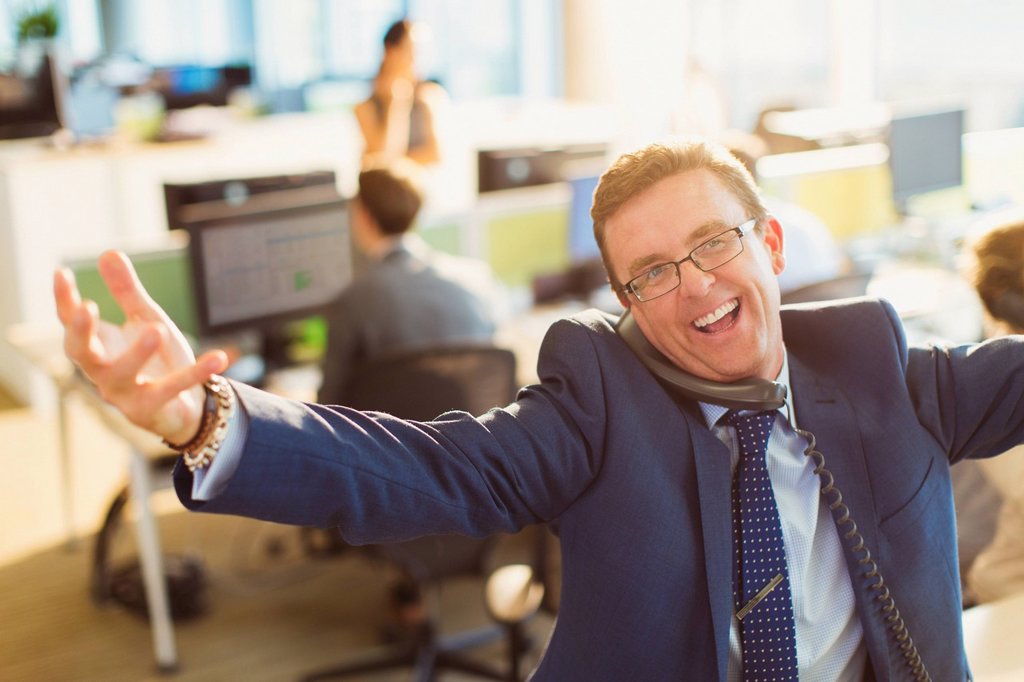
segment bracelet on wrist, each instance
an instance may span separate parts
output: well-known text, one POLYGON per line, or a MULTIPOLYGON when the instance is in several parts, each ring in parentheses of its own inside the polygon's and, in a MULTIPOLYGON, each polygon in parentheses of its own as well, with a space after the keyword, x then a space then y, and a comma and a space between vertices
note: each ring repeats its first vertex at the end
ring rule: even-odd
POLYGON ((226 435, 231 416, 236 408, 236 401, 233 389, 225 379, 218 375, 213 375, 204 384, 206 396, 201 424, 195 436, 186 443, 181 445, 174 444, 164 439, 164 444, 182 454, 184 464, 192 471, 205 468, 213 462, 226 435))

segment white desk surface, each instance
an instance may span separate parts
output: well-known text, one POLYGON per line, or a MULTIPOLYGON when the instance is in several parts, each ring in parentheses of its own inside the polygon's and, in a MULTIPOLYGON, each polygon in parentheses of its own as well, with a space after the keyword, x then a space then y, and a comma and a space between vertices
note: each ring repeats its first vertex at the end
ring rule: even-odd
POLYGON ((1024 636, 1024 592, 1017 595, 971 608, 965 611, 963 617, 964 637, 967 656, 975 682, 1019 682, 1024 679, 1024 647, 1020 644, 1024 636))

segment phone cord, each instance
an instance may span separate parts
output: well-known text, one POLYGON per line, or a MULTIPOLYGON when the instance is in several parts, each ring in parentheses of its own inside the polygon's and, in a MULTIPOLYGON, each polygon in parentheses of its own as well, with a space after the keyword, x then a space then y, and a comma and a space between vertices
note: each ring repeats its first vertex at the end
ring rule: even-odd
POLYGON ((850 548, 855 555, 859 554, 858 563, 865 568, 864 577, 875 581, 868 587, 878 593, 875 598, 881 603, 885 621, 901 652, 908 668, 916 682, 931 682, 931 679, 889 589, 886 585, 876 562, 873 558, 846 505, 831 473, 825 466, 825 459, 821 452, 815 449, 816 441, 814 435, 807 431, 797 428, 796 432, 807 440, 808 444, 804 454, 813 459, 816 465, 814 471, 822 480, 821 495, 825 498, 831 511, 840 510, 836 523, 845 539, 854 541, 850 548))

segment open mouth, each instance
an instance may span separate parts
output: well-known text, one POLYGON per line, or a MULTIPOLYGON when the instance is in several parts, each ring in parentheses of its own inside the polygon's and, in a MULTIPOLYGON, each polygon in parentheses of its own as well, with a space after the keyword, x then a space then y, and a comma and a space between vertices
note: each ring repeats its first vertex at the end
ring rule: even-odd
POLYGON ((738 299, 731 299, 710 313, 694 320, 693 324, 697 330, 703 333, 715 333, 723 331, 732 326, 739 313, 739 304, 738 299))

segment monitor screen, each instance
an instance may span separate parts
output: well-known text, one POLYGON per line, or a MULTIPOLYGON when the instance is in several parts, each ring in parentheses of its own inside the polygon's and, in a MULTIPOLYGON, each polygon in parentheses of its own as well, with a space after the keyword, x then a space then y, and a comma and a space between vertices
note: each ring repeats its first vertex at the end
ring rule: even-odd
POLYGON ((574 178, 569 181, 571 192, 568 233, 569 237, 569 257, 574 262, 583 261, 601 257, 593 232, 593 225, 590 213, 593 199, 593 195, 599 180, 599 175, 589 175, 574 178))
POLYGON ((913 196, 936 190, 960 186, 962 182, 962 141, 965 113, 963 109, 951 109, 906 116, 894 116, 891 122, 888 139, 889 157, 893 188, 893 197, 900 210, 904 211, 907 200, 913 196))
POLYGON ((270 330, 287 321, 322 313, 351 281, 352 264, 346 200, 337 198, 316 203, 253 212, 225 205, 220 216, 208 211, 208 216, 187 221, 186 226, 190 236, 189 249, 194 277, 200 332, 207 336, 244 328, 270 330))
POLYGON ((228 104, 229 96, 234 89, 251 85, 252 79, 252 71, 248 65, 219 66, 189 65, 175 65, 154 69, 154 79, 157 89, 163 96, 167 110, 183 109, 199 105, 224 106, 228 104))

